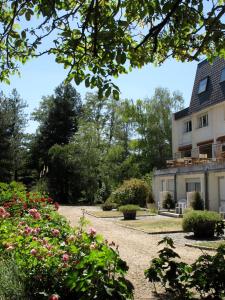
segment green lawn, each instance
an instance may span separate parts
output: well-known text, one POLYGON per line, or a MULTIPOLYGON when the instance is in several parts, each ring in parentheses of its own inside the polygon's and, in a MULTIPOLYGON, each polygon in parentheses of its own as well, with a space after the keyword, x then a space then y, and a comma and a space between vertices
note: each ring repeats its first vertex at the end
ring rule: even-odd
MULTIPOLYGON (((116 218, 123 217, 123 213, 115 210, 111 211, 87 211, 87 213, 98 218, 116 218)), ((142 211, 137 211, 137 216, 154 216, 155 214, 148 211, 149 210, 144 210, 142 211)))
POLYGON ((208 247, 213 249, 217 249, 220 245, 225 245, 225 240, 219 240, 215 241, 207 241, 201 242, 194 244, 195 246, 200 247, 208 247))
POLYGON ((124 221, 117 222, 121 225, 131 227, 135 229, 142 230, 148 233, 172 232, 177 231, 182 231, 182 219, 178 218, 160 218, 156 217, 158 218, 153 218, 144 220, 124 221))

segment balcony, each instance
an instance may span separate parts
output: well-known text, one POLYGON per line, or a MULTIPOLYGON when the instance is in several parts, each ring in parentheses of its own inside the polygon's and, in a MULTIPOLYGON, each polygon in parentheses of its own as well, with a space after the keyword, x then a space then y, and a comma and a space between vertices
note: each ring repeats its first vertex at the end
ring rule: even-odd
POLYGON ((180 167, 190 166, 195 165, 201 165, 205 164, 216 163, 220 164, 225 162, 225 144, 205 144, 195 148, 177 152, 173 155, 174 158, 166 161, 167 165, 167 168, 180 167))

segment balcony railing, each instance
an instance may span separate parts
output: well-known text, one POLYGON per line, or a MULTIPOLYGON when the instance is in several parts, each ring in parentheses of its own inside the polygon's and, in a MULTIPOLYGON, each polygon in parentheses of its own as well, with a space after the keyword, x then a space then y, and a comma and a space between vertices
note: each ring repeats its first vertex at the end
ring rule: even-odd
POLYGON ((225 144, 207 144, 209 145, 204 145, 191 149, 192 150, 181 151, 174 153, 173 158, 174 159, 168 160, 167 161, 167 167, 178 167, 195 165, 202 164, 206 164, 214 162, 221 163, 221 162, 225 162, 225 144))

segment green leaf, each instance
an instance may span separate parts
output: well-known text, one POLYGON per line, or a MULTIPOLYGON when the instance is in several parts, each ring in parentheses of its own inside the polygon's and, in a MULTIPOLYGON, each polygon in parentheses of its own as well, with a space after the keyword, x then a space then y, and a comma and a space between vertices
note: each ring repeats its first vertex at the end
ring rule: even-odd
POLYGON ((25 13, 25 17, 27 21, 30 21, 31 17, 31 15, 30 11, 28 11, 25 13))
POLYGON ((113 97, 115 100, 119 100, 119 94, 118 90, 113 90, 113 97))
POLYGON ((21 33, 21 37, 24 39, 26 39, 26 31, 24 29, 21 33))
POLYGON ((85 81, 85 86, 88 88, 90 86, 90 82, 88 77, 85 81))

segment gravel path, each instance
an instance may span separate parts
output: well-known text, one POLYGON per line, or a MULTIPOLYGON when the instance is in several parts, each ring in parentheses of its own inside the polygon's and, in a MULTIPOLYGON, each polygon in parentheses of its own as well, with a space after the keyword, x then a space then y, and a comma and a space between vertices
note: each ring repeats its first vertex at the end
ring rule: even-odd
MULTIPOLYGON (((158 241, 162 239, 166 234, 153 235, 119 226, 114 219, 106 219, 96 218, 86 214, 87 219, 90 221, 92 226, 110 242, 113 241, 119 246, 120 257, 128 263, 129 269, 127 277, 133 284, 135 288, 134 295, 136 300, 141 299, 155 299, 152 293, 152 287, 148 281, 144 278, 144 271, 149 265, 150 260, 156 256, 159 249, 157 245, 158 241)), ((177 251, 183 260, 190 263, 202 253, 199 249, 190 248, 183 246, 186 241, 183 233, 177 233, 175 234, 168 234, 174 239, 176 248, 177 251)), ((61 206, 59 212, 69 220, 72 226, 76 225, 79 219, 82 215, 82 209, 89 210, 99 209, 100 208, 88 207, 61 206)), ((147 217, 151 219, 155 217, 147 217)))

